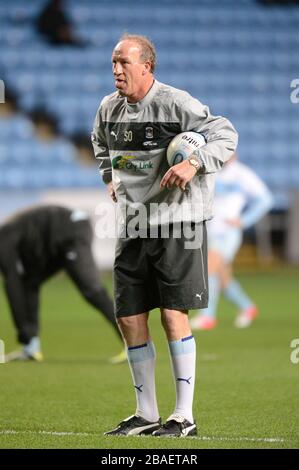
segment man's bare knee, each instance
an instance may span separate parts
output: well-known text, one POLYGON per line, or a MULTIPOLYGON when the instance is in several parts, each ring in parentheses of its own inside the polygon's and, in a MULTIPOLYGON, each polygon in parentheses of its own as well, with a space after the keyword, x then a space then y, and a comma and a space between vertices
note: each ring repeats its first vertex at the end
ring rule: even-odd
POLYGON ((147 322, 148 318, 148 313, 143 313, 137 315, 125 316, 117 318, 117 322, 121 332, 128 346, 138 345, 145 342, 149 340, 149 334, 147 322))
POLYGON ((167 336, 168 340, 176 340, 181 338, 190 334, 190 329, 188 317, 188 311, 183 311, 167 309, 161 309, 161 321, 164 329, 167 336))
POLYGON ((117 322, 120 328, 133 328, 137 326, 138 324, 138 320, 137 322, 136 316, 127 316, 125 317, 121 317, 117 319, 117 322))

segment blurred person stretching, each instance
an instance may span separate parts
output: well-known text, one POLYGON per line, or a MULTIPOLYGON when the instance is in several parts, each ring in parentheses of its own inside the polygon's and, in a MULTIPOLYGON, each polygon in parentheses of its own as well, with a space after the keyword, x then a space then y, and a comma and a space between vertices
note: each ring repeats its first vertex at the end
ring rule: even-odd
POLYGON ((212 116, 208 108, 184 91, 166 85, 155 80, 154 75, 156 56, 153 44, 146 37, 126 34, 120 39, 112 53, 112 68, 117 91, 103 99, 96 116, 92 137, 96 157, 99 161, 101 173, 113 200, 117 202, 118 221, 124 235, 118 238, 114 269, 116 316, 128 349, 127 354, 133 380, 137 404, 135 414, 124 420, 114 429, 105 434, 115 436, 149 434, 156 436, 174 436, 183 437, 197 434, 197 428, 193 415, 193 402, 196 362, 196 346, 189 326, 188 309, 206 306, 208 297, 207 284, 207 257, 205 221, 211 217, 211 205, 214 174, 236 149, 237 135, 231 123, 226 118, 212 116), (173 412, 162 426, 156 398, 155 383, 155 349, 150 334, 148 324, 149 310, 160 308, 161 320, 168 342, 176 390, 176 404, 173 412), (166 157, 166 149, 173 137, 183 131, 194 131, 204 134, 207 143, 189 159, 169 168, 166 157), (192 226, 203 235, 201 246, 186 249, 186 235, 175 238, 175 224, 192 226), (145 211, 145 238, 140 232, 137 238, 131 229, 129 210, 135 211, 136 204, 145 211), (150 209, 161 203, 161 218, 157 217, 150 209), (149 234, 149 227, 157 227, 157 237, 149 234), (173 224, 168 222, 171 206, 176 208, 172 216, 173 224), (163 237, 162 232, 166 225, 169 229, 169 238, 163 237), (187 210, 185 215, 181 210, 183 204, 187 210))
POLYGON ((242 243, 242 232, 259 221, 272 208, 272 195, 260 178, 249 168, 238 160, 235 154, 217 175, 214 204, 214 218, 207 223, 209 249, 208 256, 209 286, 209 303, 208 307, 191 319, 190 323, 193 330, 206 330, 214 328, 217 323, 216 316, 219 297, 221 293, 238 308, 239 312, 235 320, 235 327, 244 328, 249 326, 258 314, 258 310, 254 302, 247 294, 233 275, 232 263, 242 243))
MULTIPOLYGON (((106 290, 101 283, 91 250, 92 236, 92 230, 87 212, 72 210, 58 206, 51 205, 31 208, 27 210, 16 214, 0 225, 0 271, 3 275, 5 289, 19 341, 23 346, 22 351, 15 351, 7 355, 6 360, 43 360, 39 335, 39 292, 42 284, 54 274, 61 270, 65 271, 70 277, 85 299, 99 311, 103 314, 119 337, 121 336, 115 320, 113 303, 106 290)), ((119 357, 114 357, 114 362, 126 359, 123 352, 119 357)))

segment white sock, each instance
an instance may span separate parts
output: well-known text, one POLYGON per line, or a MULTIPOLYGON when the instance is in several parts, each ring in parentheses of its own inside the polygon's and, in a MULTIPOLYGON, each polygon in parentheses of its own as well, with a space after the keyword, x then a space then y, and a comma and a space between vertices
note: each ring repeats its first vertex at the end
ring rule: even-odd
POLYGON ((172 363, 174 377, 176 388, 176 405, 174 413, 184 417, 186 419, 191 423, 193 423, 193 414, 192 409, 194 392, 195 378, 196 352, 196 347, 193 335, 176 341, 169 341, 169 347, 172 363))
POLYGON ((136 415, 140 416, 145 419, 151 422, 156 422, 159 418, 159 413, 157 405, 155 385, 155 360, 156 358, 155 349, 153 344, 150 340, 149 342, 138 346, 128 347, 127 355, 132 375, 136 396, 137 405, 136 410, 136 415))

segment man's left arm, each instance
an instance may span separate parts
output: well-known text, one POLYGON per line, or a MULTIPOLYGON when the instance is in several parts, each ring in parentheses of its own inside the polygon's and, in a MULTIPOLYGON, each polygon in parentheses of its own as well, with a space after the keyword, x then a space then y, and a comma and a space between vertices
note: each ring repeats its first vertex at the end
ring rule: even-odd
POLYGON ((181 123, 183 131, 192 131, 200 133, 206 138, 206 145, 195 151, 195 155, 203 166, 199 173, 213 173, 221 169, 222 165, 232 156, 236 149, 238 140, 238 135, 235 129, 229 120, 221 116, 213 116, 210 112, 209 108, 191 96, 181 105, 181 123))
POLYGON ((190 162, 186 160, 170 168, 163 177, 160 184, 161 188, 168 187, 169 189, 174 186, 180 187, 182 190, 186 190, 186 185, 197 173, 202 174, 213 173, 221 169, 222 165, 233 155, 237 146, 238 136, 236 131, 230 121, 223 117, 219 116, 212 116, 208 107, 203 105, 197 100, 190 96, 183 102, 176 105, 176 112, 181 124, 182 131, 192 131, 200 133, 205 137, 207 144, 194 152, 193 156, 198 160, 199 165, 198 169, 190 165, 190 162))

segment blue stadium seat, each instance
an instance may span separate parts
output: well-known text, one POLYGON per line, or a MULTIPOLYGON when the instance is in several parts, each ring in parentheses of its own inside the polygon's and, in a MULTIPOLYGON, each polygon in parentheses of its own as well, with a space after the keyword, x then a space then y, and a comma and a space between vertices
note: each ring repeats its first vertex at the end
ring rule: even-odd
POLYGON ((6 140, 9 142, 20 141, 28 139, 32 137, 34 131, 32 122, 25 116, 19 113, 9 117, 5 118, 0 116, 0 141, 3 142, 6 140))

